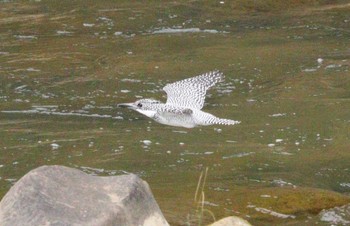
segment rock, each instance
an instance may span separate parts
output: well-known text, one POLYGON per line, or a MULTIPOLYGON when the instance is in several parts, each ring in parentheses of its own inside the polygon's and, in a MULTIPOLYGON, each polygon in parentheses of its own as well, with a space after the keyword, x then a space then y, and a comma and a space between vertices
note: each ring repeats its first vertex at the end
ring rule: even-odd
POLYGON ((18 181, 9 191, 0 202, 0 225, 4 226, 27 225, 89 225, 93 226, 112 225, 120 225, 129 226, 140 225, 151 226, 158 225, 160 226, 168 224, 161 212, 153 196, 147 183, 135 175, 131 174, 127 175, 106 177, 92 176, 78 170, 62 166, 43 166, 29 172, 18 181))
POLYGON ((251 226, 251 224, 247 221, 241 218, 234 216, 229 216, 231 217, 227 217, 215 222, 209 226, 251 226))

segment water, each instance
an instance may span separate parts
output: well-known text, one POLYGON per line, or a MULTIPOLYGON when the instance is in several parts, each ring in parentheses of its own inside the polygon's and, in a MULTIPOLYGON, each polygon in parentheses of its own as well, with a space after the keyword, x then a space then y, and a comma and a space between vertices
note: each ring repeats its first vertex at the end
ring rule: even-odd
MULTIPOLYGON (((343 205, 349 202, 350 118, 349 119, 350 97, 349 7, 310 9, 271 14, 258 13, 252 14, 233 13, 228 6, 204 4, 159 3, 100 2, 89 3, 77 1, 40 2, 2 2, 0 6, 0 111, 0 196, 4 195, 19 178, 32 169, 42 165, 59 164, 77 168, 94 175, 119 175, 129 172, 137 174, 148 182, 165 216, 172 225, 183 225, 192 221, 196 206, 193 201, 200 172, 208 166, 209 170, 205 188, 206 208, 213 212, 216 218, 232 215, 240 216, 257 225, 276 225, 331 224, 332 211, 317 215, 322 209, 343 205), (142 97, 166 101, 162 88, 165 84, 215 69, 223 71, 227 79, 210 91, 204 109, 217 116, 242 121, 240 125, 230 127, 216 126, 187 129, 160 125, 132 111, 116 108, 117 103, 130 102, 142 97)), ((210 215, 204 219, 208 224, 212 221, 210 215)), ((348 215, 341 222, 350 221, 348 215)))

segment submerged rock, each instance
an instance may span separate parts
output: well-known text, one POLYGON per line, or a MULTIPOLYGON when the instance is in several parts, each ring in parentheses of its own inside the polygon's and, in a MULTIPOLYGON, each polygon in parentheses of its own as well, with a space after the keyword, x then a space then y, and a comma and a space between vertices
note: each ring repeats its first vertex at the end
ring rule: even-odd
MULTIPOLYGON (((326 190, 314 188, 298 187, 288 188, 270 188, 258 189, 252 194, 250 194, 251 205, 247 207, 255 206, 261 209, 266 209, 284 214, 290 216, 299 214, 303 212, 313 214, 317 214, 324 209, 333 208, 331 207, 341 206, 350 202, 350 197, 333 191, 326 190)), ((270 213, 266 213, 266 211, 256 211, 261 213, 271 215, 270 213)))
MULTIPOLYGON (((271 222, 271 224, 282 224, 288 222, 297 222, 307 216, 320 214, 319 213, 323 210, 345 205, 350 203, 350 197, 346 195, 332 191, 314 188, 305 187, 301 187, 285 184, 289 187, 276 187, 252 189, 249 193, 244 191, 244 195, 239 196, 238 202, 232 199, 233 204, 231 208, 235 210, 239 210, 242 215, 250 215, 250 221, 253 225, 258 224, 261 220, 271 222), (242 208, 242 203, 246 203, 246 208, 242 208)), ((234 197, 238 197, 237 193, 234 197)))
POLYGON ((89 175, 76 169, 60 166, 43 166, 29 172, 16 183, 9 191, 0 202, 0 225, 5 226, 24 225, 91 225, 95 226, 104 225, 122 225, 126 226, 141 225, 149 226, 160 225, 168 225, 155 200, 147 183, 135 175, 131 174, 127 175, 103 177, 89 175))

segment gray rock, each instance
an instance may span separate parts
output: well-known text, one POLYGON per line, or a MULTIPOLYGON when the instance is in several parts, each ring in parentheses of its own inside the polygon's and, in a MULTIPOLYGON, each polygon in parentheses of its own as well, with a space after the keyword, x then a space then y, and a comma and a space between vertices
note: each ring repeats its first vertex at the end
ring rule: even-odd
POLYGON ((60 166, 43 166, 29 172, 18 181, 9 191, 0 202, 0 225, 5 226, 24 226, 29 225, 33 226, 46 225, 64 226, 68 225, 101 226, 114 225, 133 226, 137 225, 154 226, 158 226, 168 225, 155 200, 147 183, 135 175, 131 174, 129 175, 102 177, 89 175, 76 169, 60 166))

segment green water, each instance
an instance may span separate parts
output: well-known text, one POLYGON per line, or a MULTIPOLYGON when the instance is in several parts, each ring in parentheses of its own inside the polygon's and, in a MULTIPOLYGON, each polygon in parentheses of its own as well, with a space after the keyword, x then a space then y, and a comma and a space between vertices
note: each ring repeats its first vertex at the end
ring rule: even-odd
MULTIPOLYGON (((127 172, 135 173, 148 182, 165 216, 171 225, 185 225, 192 221, 195 205, 193 201, 199 175, 207 166, 209 170, 205 188, 206 206, 218 218, 235 215, 245 218, 255 225, 303 225, 309 222, 324 224, 316 215, 321 209, 346 204, 350 190, 350 72, 350 10, 349 6, 334 8, 311 8, 271 13, 246 13, 235 11, 223 4, 205 4, 173 2, 156 3, 102 1, 98 3, 76 1, 0 2, 0 198, 22 176, 32 169, 42 165, 59 164, 77 168, 96 175, 118 175, 127 172), (238 126, 213 126, 188 129, 160 125, 132 111, 116 108, 117 103, 130 102, 142 97, 165 101, 166 97, 162 89, 166 83, 197 75, 217 68, 226 75, 225 81, 209 92, 204 110, 217 116, 242 121, 238 126), (158 34, 165 28, 199 28, 200 32, 158 34), (293 217, 284 218, 260 212, 256 206, 293 217), (300 200, 307 199, 316 196, 308 203, 300 204, 300 200), (292 196, 287 205, 283 205, 284 197, 292 196), (151 144, 145 144, 143 140, 150 140, 151 144)), ((210 215, 205 217, 206 224, 212 222, 210 215)))

